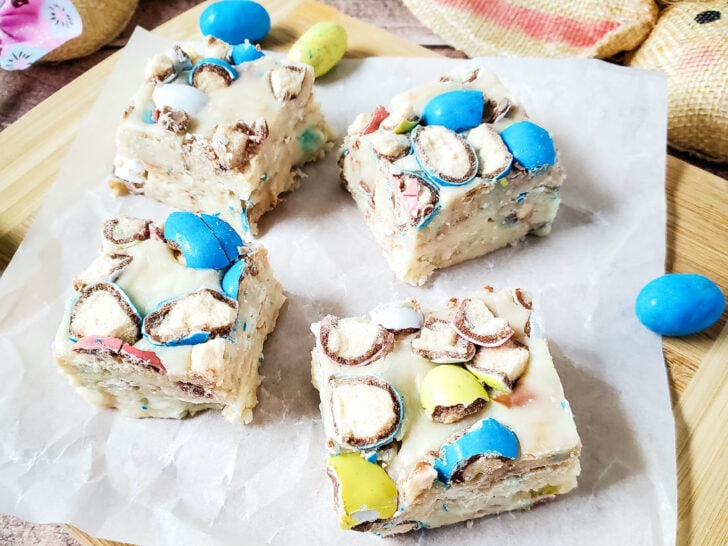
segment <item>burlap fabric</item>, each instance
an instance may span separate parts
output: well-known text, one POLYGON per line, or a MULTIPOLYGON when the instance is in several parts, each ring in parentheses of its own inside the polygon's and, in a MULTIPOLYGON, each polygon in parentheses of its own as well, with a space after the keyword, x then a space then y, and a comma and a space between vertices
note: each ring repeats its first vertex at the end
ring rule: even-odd
POLYGON ((712 1, 682 1, 666 9, 662 14, 653 32, 628 61, 631 66, 664 71, 667 75, 669 92, 668 139, 673 147, 716 161, 728 161, 728 0, 712 1))
POLYGON ((91 54, 116 38, 127 25, 138 5, 138 0, 71 0, 80 15, 83 23, 83 31, 81 35, 69 41, 43 57, 42 61, 58 61, 81 57, 91 54))
POLYGON ((408 8, 425 24, 451 45, 463 51, 469 56, 508 55, 559 57, 569 56, 607 58, 619 52, 636 48, 650 32, 656 20, 658 9, 653 0, 451 0, 403 0, 408 8))

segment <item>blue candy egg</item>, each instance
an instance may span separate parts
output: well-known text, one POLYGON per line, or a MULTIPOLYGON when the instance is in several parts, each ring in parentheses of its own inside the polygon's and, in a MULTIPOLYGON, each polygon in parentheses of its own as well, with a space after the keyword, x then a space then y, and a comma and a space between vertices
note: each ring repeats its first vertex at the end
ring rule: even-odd
POLYGON ((241 259, 233 264, 228 270, 223 277, 221 285, 225 295, 232 299, 237 300, 238 298, 239 283, 244 274, 246 263, 244 259, 241 259))
POLYGON ((725 307, 725 298, 719 287, 711 280, 701 275, 693 274, 667 274, 650 281, 638 294, 635 306, 637 316, 644 326, 658 334, 668 336, 680 336, 693 334, 714 324, 721 316, 725 307))
POLYGON ((238 256, 237 247, 243 246, 242 239, 229 224, 215 216, 178 211, 170 214, 165 222, 164 235, 165 239, 173 242, 179 247, 185 258, 187 267, 195 269, 221 269, 226 267, 238 256))
POLYGON ((188 75, 188 81, 189 85, 193 85, 194 81, 194 75, 198 69, 206 65, 214 65, 222 68, 230 75, 231 81, 235 81, 238 77, 238 71, 231 65, 222 59, 214 58, 204 58, 195 63, 188 75))
POLYGON ((519 449, 517 437, 513 431, 496 420, 491 418, 487 418, 470 427, 466 432, 451 443, 443 445, 440 450, 442 457, 434 460, 434 467, 438 475, 438 480, 448 485, 454 474, 461 469, 472 457, 481 456, 501 457, 514 460, 518 455, 519 449))
POLYGON ((437 95, 425 105, 422 116, 422 123, 426 125, 442 125, 456 132, 464 131, 475 127, 481 124, 484 105, 483 92, 475 90, 454 90, 437 95))
POLYGON ((232 45, 242 44, 246 39, 252 42, 258 42, 264 38, 270 30, 271 25, 270 16, 264 7, 256 2, 245 0, 226 0, 211 4, 201 14, 199 23, 202 35, 211 35, 232 45))
POLYGON ((554 164, 556 159, 556 151, 550 135, 545 129, 530 121, 520 121, 509 126, 500 133, 501 137, 516 161, 520 163, 525 169, 532 172, 546 169, 554 164))
POLYGON ((243 43, 233 46, 231 55, 233 64, 238 65, 244 62, 256 60, 264 56, 263 52, 256 48, 256 46, 247 41, 243 43))

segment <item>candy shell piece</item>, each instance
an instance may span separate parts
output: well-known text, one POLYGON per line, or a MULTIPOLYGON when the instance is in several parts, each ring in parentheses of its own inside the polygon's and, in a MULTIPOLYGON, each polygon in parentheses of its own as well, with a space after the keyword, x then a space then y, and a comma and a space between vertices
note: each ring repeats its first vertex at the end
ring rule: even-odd
POLYGON ((245 269, 247 265, 244 259, 241 259, 233 264, 228 270, 223 277, 221 285, 226 296, 237 301, 240 281, 244 275, 245 269))
POLYGON ((186 112, 189 116, 194 116, 206 106, 209 100, 208 96, 202 91, 196 88, 187 85, 171 84, 156 85, 152 97, 155 107, 159 110, 163 110, 165 106, 173 110, 180 110, 186 112))
POLYGON ((204 287, 196 292, 186 294, 160 303, 156 309, 145 317, 142 326, 142 333, 153 345, 192 345, 203 343, 209 339, 229 335, 233 328, 238 314, 237 301, 229 298, 218 292, 204 287))
POLYGON ((264 55, 259 46, 252 44, 247 39, 244 43, 233 46, 231 56, 234 65, 238 65, 243 63, 256 60, 264 56, 264 55))
POLYGON ((238 73, 236 69, 227 62, 221 59, 213 57, 207 57, 200 60, 193 66, 188 75, 188 84, 205 92, 210 92, 220 88, 228 87, 232 82, 238 78, 238 73))
POLYGON ((719 287, 707 277, 698 274, 677 273, 664 275, 653 280, 643 287, 636 299, 635 308, 638 317, 642 324, 655 333, 666 336, 681 336, 693 334, 714 324, 721 316, 725 308, 725 298, 719 287))
POLYGON ((211 215, 204 215, 211 224, 202 219, 202 215, 189 212, 175 211, 168 216, 164 228, 164 237, 178 247, 184 256, 186 266, 195 269, 222 269, 228 266, 234 258, 230 258, 231 246, 243 246, 242 239, 233 229, 222 220, 210 221, 211 215), (222 228, 223 223, 228 228, 222 228))
POLYGON ((467 140, 451 130, 442 126, 423 126, 419 125, 410 132, 412 149, 417 161, 425 175, 431 180, 442 186, 458 186, 466 184, 473 180, 477 174, 479 167, 478 158, 472 146, 467 140))
POLYGON ((420 389, 420 399, 422 406, 434 422, 447 424, 459 421, 467 416, 481 411, 489 399, 487 392, 475 376, 460 366, 443 364, 433 368, 423 377, 420 389))
POLYGON ((422 312, 414 308, 410 302, 401 302, 399 303, 383 304, 373 309, 370 313, 372 320, 384 328, 395 333, 409 333, 417 331, 423 326, 424 320, 422 312))
POLYGON ((314 69, 314 75, 318 77, 328 73, 343 56, 347 48, 347 35, 345 29, 339 24, 329 21, 323 21, 312 26, 294 43, 288 53, 288 58, 294 61, 311 65, 314 69))
POLYGON ((440 448, 440 457, 434 460, 434 467, 438 475, 438 480, 448 485, 453 481, 458 481, 466 467, 479 458, 503 458, 512 460, 517 458, 519 451, 518 440, 513 431, 493 418, 487 418, 476 423, 463 433, 459 434, 451 441, 440 448))
POLYGON ((359 524, 380 519, 387 519, 393 516, 396 512, 398 504, 398 492, 395 484, 389 476, 379 465, 369 462, 357 453, 347 453, 327 457, 327 473, 332 482, 335 496, 335 503, 340 514, 340 528, 349 529, 359 524))
POLYGON ((360 450, 375 449, 391 442, 399 430, 404 414, 404 405, 401 395, 392 385, 374 376, 353 376, 329 379, 331 412, 335 437, 337 444, 360 450))
POLYGON ((422 124, 427 125, 440 125, 456 132, 464 131, 476 127, 481 124, 484 104, 483 92, 476 90, 452 90, 433 97, 425 106, 422 115, 422 124))
POLYGON ((530 172, 536 172, 547 169, 556 163, 556 152, 553 141, 550 135, 545 129, 530 121, 524 120, 513 124, 504 129, 500 135, 505 144, 512 154, 514 159, 530 172))
POLYGON ((256 2, 245 0, 226 0, 213 3, 202 12, 199 23, 202 35, 211 35, 232 45, 242 44, 246 39, 252 42, 258 42, 264 38, 270 30, 271 24, 270 17, 266 9, 256 2))
POLYGON ((218 217, 220 216, 200 213, 200 217, 204 223, 208 226, 220 243, 226 255, 231 262, 237 258, 240 253, 240 249, 243 245, 242 237, 225 221, 218 217))

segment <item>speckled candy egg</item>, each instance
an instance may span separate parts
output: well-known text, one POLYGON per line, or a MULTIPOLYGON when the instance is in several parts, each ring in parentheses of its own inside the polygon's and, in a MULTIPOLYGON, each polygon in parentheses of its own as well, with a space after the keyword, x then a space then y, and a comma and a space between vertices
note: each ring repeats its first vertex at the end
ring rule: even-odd
POLYGON ((316 24, 306 31, 293 45, 288 53, 288 58, 295 61, 311 65, 314 69, 315 76, 319 77, 329 72, 345 53, 348 45, 346 30, 339 24, 329 21, 325 21, 316 24))
POLYGON ((546 130, 533 122, 525 120, 515 123, 509 126, 501 132, 500 136, 515 159, 519 163, 528 171, 533 172, 547 169, 555 163, 556 157, 556 152, 552 138, 546 130))
POLYGON ((725 299, 719 287, 711 280, 701 275, 693 274, 667 274, 650 281, 638 294, 635 306, 636 313, 642 324, 657 334, 668 336, 680 336, 693 334, 714 324, 720 317, 725 307, 725 299))
POLYGON ((228 223, 213 215, 177 211, 170 214, 165 222, 164 233, 165 239, 174 243, 181 251, 184 256, 187 267, 195 269, 221 269, 226 267, 239 256, 239 247, 243 246, 243 241, 239 235, 228 223))
POLYGON ((252 42, 257 42, 263 39, 268 33, 271 27, 270 16, 264 7, 256 2, 245 0, 226 0, 211 4, 202 13, 200 17, 200 29, 203 35, 211 35, 232 45, 242 44, 246 39, 252 42))
POLYGON ((426 125, 442 125, 455 132, 459 132, 474 128, 481 124, 484 105, 483 92, 475 90, 455 90, 440 94, 431 99, 424 107, 422 117, 422 123, 426 125))

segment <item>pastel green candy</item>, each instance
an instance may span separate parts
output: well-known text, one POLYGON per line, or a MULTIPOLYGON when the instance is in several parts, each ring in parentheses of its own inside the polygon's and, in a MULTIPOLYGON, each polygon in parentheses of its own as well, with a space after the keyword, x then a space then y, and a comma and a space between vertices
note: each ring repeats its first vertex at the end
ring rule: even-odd
POLYGON ((408 132, 414 128, 419 122, 419 119, 412 120, 402 118, 398 124, 394 127, 393 132, 397 134, 403 134, 408 132))
POLYGON ((423 377, 420 389, 420 399, 422 406, 431 417, 438 406, 447 408, 461 405, 468 407, 479 399, 489 400, 487 392, 475 376, 460 366, 447 364, 441 364, 432 369, 423 377))
POLYGON ((347 35, 345 30, 341 25, 329 21, 325 21, 316 24, 307 30, 293 45, 288 53, 288 59, 310 65, 314 68, 314 73, 316 77, 326 74, 343 56, 347 48, 347 35))
POLYGON ((341 512, 340 527, 344 529, 349 529, 357 524, 378 519, 387 519, 393 516, 397 510, 398 504, 398 495, 395 483, 383 469, 378 465, 368 461, 355 452, 328 456, 327 465, 332 473, 332 479, 336 479, 335 492, 338 496, 337 503, 341 512))

